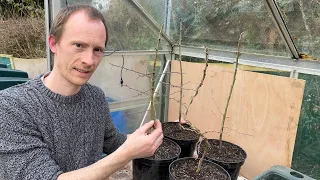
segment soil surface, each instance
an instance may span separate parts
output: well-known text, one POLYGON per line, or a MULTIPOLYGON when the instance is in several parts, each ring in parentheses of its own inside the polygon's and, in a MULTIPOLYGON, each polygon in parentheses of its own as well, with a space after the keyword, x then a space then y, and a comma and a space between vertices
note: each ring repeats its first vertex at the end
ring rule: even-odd
POLYGON ((168 123, 163 123, 162 126, 164 136, 174 139, 179 140, 195 140, 199 138, 199 135, 195 132, 186 128, 189 128, 190 126, 186 124, 181 125, 185 128, 185 129, 181 128, 181 126, 178 122, 166 122, 168 123))
POLYGON ((180 152, 180 148, 179 145, 172 141, 164 137, 163 142, 156 151, 154 155, 150 157, 149 157, 145 159, 160 160, 164 160, 171 159, 178 156, 180 152))
MULTIPOLYGON (((246 158, 247 155, 246 154, 244 150, 238 146, 228 142, 224 141, 222 141, 222 146, 220 150, 219 145, 219 140, 214 139, 210 139, 208 140, 209 144, 208 152, 206 156, 206 157, 214 160, 219 162, 232 163, 236 163, 243 162, 246 158)), ((200 154, 203 154, 204 146, 204 141, 202 141, 200 145, 200 154)))
POLYGON ((186 159, 182 159, 185 161, 175 161, 170 167, 170 171, 175 178, 177 180, 226 180, 230 179, 228 174, 224 169, 217 165, 206 161, 203 162, 200 172, 198 174, 196 171, 198 164, 198 160, 192 158, 188 158, 186 159))

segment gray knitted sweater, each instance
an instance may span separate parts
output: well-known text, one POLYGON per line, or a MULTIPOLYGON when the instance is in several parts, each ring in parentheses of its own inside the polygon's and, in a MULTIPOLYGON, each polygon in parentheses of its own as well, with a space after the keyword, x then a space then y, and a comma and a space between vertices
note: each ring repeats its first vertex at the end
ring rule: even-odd
POLYGON ((62 173, 78 169, 89 165, 101 159, 102 152, 109 154, 116 150, 126 139, 125 135, 120 133, 115 127, 111 119, 103 91, 97 87, 86 83, 77 94, 72 96, 64 96, 54 93, 45 87, 40 77, 38 77, 23 84, 0 91, 0 180, 31 179, 39 179, 43 180, 52 179, 56 179, 62 173))

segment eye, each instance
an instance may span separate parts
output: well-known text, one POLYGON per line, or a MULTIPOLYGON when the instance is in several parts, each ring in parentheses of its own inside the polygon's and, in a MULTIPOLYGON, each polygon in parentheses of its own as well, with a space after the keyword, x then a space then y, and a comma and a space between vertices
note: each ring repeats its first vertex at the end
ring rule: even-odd
POLYGON ((100 55, 101 53, 102 55, 104 51, 102 50, 104 49, 99 48, 95 48, 94 50, 96 53, 100 55))
POLYGON ((78 48, 83 48, 83 45, 78 43, 77 43, 74 45, 78 48))
POLYGON ((103 50, 99 48, 95 48, 94 51, 99 52, 103 52, 103 50))

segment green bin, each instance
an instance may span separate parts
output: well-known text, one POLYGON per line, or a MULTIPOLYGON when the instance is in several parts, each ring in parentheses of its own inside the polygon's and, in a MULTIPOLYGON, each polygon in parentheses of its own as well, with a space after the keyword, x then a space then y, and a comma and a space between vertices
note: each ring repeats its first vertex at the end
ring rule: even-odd
POLYGON ((265 171, 253 179, 254 180, 316 180, 312 178, 299 172, 284 166, 276 165, 265 171))
POLYGON ((30 79, 27 78, 15 77, 0 77, 0 90, 2 90, 18 84, 21 84, 26 82, 30 79))
POLYGON ((10 69, 8 68, 0 68, 0 77, 15 77, 28 78, 28 73, 23 71, 10 69))
POLYGON ((7 68, 7 65, 2 63, 0 63, 0 68, 7 68))

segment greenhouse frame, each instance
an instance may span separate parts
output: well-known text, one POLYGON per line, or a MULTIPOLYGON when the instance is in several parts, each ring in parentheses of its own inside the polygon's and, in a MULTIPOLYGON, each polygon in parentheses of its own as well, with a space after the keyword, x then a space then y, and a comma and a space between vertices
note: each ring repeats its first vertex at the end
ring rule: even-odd
MULTIPOLYGON (((107 81, 111 78, 117 78, 115 85, 123 78, 124 84, 128 83, 127 90, 121 90, 122 87, 108 89, 112 83, 96 83, 102 88, 109 86, 105 92, 112 100, 109 104, 111 112, 125 113, 128 118, 135 118, 135 126, 127 122, 125 132, 130 133, 138 127, 149 103, 149 96, 141 95, 141 91, 145 92, 148 88, 148 84, 135 87, 126 80, 126 75, 122 76, 123 66, 132 62, 123 72, 138 71, 130 69, 142 64, 143 68, 147 66, 142 60, 147 58, 150 62, 154 59, 157 52, 159 57, 158 80, 163 81, 160 85, 160 94, 157 99, 157 117, 164 122, 168 121, 169 99, 171 88, 167 85, 170 81, 170 72, 161 77, 163 70, 170 71, 170 62, 182 56, 183 61, 194 62, 201 62, 205 58, 204 47, 208 47, 209 63, 229 64, 233 65, 237 56, 237 43, 239 34, 243 32, 243 41, 239 64, 243 66, 250 67, 248 71, 305 80, 305 86, 298 127, 295 140, 291 168, 316 179, 320 179, 320 93, 319 89, 320 77, 320 0, 232 0, 228 1, 216 0, 85 0, 78 1, 74 0, 59 0, 55 1, 45 0, 46 20, 46 32, 48 36, 52 20, 61 8, 77 3, 91 4, 101 11, 106 18, 108 24, 109 38, 103 61, 110 60, 111 68, 117 68, 117 72, 121 72, 121 77, 110 73, 105 70, 105 74, 99 72, 100 79, 107 81), (155 47, 162 23, 164 25, 160 49, 156 51, 155 47), (129 88, 133 90, 142 87, 138 93, 125 94, 129 88), (179 35, 182 30, 182 37, 181 45, 179 45, 179 35), (178 27, 181 22, 183 30, 178 27), (120 7, 122 11, 115 9, 120 7)), ((47 46, 47 54, 48 70, 52 70, 53 57, 47 46)), ((136 76, 143 82, 147 82, 144 77, 136 76)))

